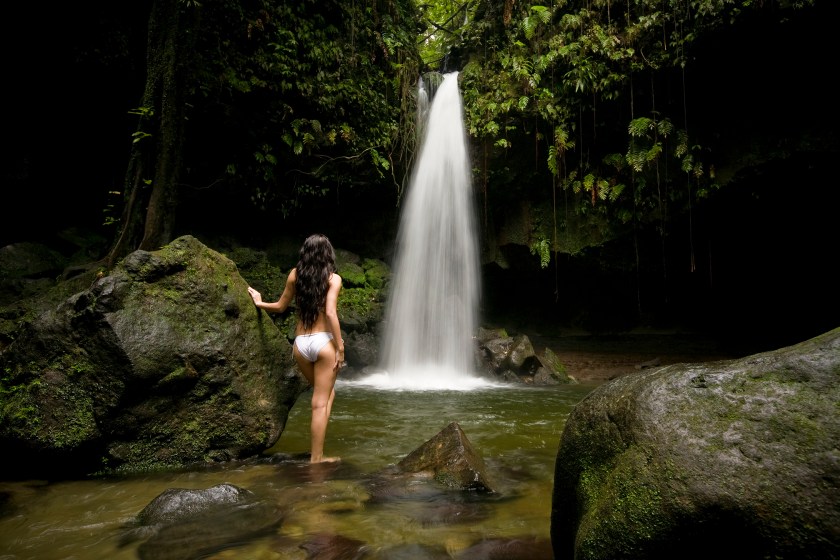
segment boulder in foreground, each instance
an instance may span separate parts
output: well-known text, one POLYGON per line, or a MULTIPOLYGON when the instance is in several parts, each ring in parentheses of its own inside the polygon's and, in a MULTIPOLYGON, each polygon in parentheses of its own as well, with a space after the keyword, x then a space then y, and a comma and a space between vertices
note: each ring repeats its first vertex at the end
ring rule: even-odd
POLYGON ((840 365, 840 328, 797 345, 736 360, 698 364, 677 364, 623 376, 597 388, 572 410, 562 434, 556 461, 550 537, 556 559, 622 560, 734 558, 739 560, 766 559, 822 560, 840 557, 840 365))

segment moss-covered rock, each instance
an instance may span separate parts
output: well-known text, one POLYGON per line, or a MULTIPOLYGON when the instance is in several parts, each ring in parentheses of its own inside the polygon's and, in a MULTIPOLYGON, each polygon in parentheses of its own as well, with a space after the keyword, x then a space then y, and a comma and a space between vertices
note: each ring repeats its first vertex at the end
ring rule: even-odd
POLYGON ((840 414, 840 328, 797 345, 730 361, 672 365, 623 376, 597 388, 575 407, 565 425, 556 460, 551 526, 555 558, 620 559, 794 558, 811 560, 840 557, 840 414))
POLYGON ((25 317, 13 335, 14 341, 0 354, 0 442, 20 468, 64 476, 74 469, 82 472, 168 468, 192 463, 225 460, 256 454, 271 447, 281 435, 289 411, 304 385, 295 370, 288 341, 267 315, 253 306, 245 282, 232 260, 208 248, 192 236, 184 236, 155 252, 137 251, 129 255, 108 274, 58 304, 25 317))
POLYGON ((366 285, 379 290, 384 289, 390 280, 391 274, 390 267, 384 261, 377 259, 364 259, 362 263, 362 267, 365 272, 366 285))
POLYGON ((365 272, 360 265, 355 263, 346 262, 341 264, 337 271, 342 279, 342 284, 344 288, 365 287, 366 281, 365 272))

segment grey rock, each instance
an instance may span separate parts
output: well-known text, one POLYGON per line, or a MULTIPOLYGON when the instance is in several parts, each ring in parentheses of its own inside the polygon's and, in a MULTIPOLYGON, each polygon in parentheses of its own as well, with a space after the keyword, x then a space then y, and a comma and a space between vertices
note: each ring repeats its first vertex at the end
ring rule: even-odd
POLYGON ((448 487, 492 493, 494 489, 488 478, 482 457, 474 448, 457 422, 452 422, 437 434, 400 461, 397 465, 400 470, 406 473, 431 472, 435 480, 448 487))
POLYGON ((555 558, 623 559, 712 558, 817 560, 840 557, 840 413, 840 328, 796 345, 735 360, 694 364, 676 364, 625 375, 597 388, 572 410, 562 434, 555 465, 551 534, 555 558))
POLYGON ((274 505, 259 499, 252 492, 225 482, 213 487, 202 489, 170 488, 161 493, 138 514, 135 527, 129 527, 120 540, 121 546, 143 539, 136 550, 140 560, 190 560, 207 557, 220 550, 244 545, 251 540, 275 533, 285 517, 280 509, 274 505))
POLYGON ((44 301, 60 303, 41 306, 18 322, 10 344, 0 354, 0 369, 7 372, 2 382, 6 397, 0 416, 0 443, 17 458, 12 466, 40 470, 42 476, 70 476, 74 472, 155 469, 248 457, 271 447, 280 436, 292 406, 306 384, 296 372, 289 343, 265 312, 256 310, 234 262, 187 235, 156 252, 136 251, 88 288, 63 299, 47 294, 44 301))

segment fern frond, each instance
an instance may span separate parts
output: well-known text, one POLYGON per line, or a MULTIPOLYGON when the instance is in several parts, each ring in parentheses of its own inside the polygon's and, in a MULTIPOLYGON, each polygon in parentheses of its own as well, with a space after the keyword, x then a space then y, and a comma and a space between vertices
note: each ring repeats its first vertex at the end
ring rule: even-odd
POLYGON ((620 171, 624 166, 626 162, 625 157, 621 154, 617 153, 613 153, 605 156, 602 161, 606 164, 620 171))
POLYGON ((650 129, 651 130, 654 125, 654 121, 647 117, 641 117, 631 121, 628 126, 628 133, 633 137, 645 137, 650 129))
POLYGON ((539 19, 542 24, 546 24, 550 22, 552 14, 552 11, 548 7, 539 5, 531 6, 531 9, 535 16, 539 19))
POLYGON ((657 127, 657 131, 661 136, 667 137, 673 132, 674 128, 673 123, 669 119, 665 119, 658 122, 657 127))

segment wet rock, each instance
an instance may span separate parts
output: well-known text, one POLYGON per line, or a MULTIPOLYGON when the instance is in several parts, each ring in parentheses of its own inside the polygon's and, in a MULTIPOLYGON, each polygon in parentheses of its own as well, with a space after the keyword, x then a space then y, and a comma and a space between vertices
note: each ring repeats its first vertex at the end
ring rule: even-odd
POLYGON ((306 560, 362 560, 370 558, 370 551, 367 545, 362 541, 342 536, 323 533, 315 535, 299 546, 307 552, 306 560))
POLYGON ((473 523, 489 516, 492 502, 501 498, 491 484, 483 461, 457 423, 453 422, 432 438, 416 449, 396 465, 392 465, 369 477, 364 483, 369 495, 368 504, 384 507, 396 502, 413 501, 410 516, 422 526, 449 525, 464 523, 473 523))
POLYGON ((397 466, 404 473, 430 472, 436 481, 448 487, 490 493, 495 492, 488 478, 484 461, 474 448, 457 422, 452 422, 436 435, 400 461, 397 466))
POLYGON ((537 356, 541 365, 534 377, 534 385, 547 385, 577 383, 576 380, 567 374, 565 365, 560 360, 560 359, 550 348, 546 347, 541 355, 537 356))
POLYGON ((551 534, 555 557, 606 560, 643 558, 647 560, 729 558, 748 560, 770 558, 805 560, 840 558, 840 415, 836 414, 840 393, 840 328, 793 346, 728 361, 675 364, 624 375, 593 390, 571 413, 562 434, 555 465, 551 534))
POLYGON ((554 557, 549 539, 524 538, 505 539, 497 538, 483 540, 461 551, 453 557, 457 560, 529 560, 550 559, 554 557))
MULTIPOLYGON (((378 363, 379 341, 375 334, 369 332, 363 333, 349 332, 345 338, 345 343, 346 353, 345 357, 348 367, 352 368, 356 371, 361 371, 366 366, 378 363)), ((348 374, 347 370, 341 370, 341 378, 348 378, 348 374)))
POLYGON ((8 334, 12 341, 0 354, 0 369, 7 372, 4 383, 17 388, 5 404, 6 421, 0 423, 0 443, 16 458, 8 467, 45 478, 86 474, 103 469, 128 471, 167 468, 250 457, 270 448, 279 438, 291 408, 306 384, 292 360, 290 345, 266 313, 256 310, 247 292, 247 284, 232 261, 187 235, 156 251, 134 251, 110 272, 69 296, 44 293, 45 304, 15 321, 15 331, 8 334))
POLYGON ((554 385, 562 383, 575 383, 576 381, 565 373, 565 368, 556 355, 549 349, 545 349, 542 355, 537 355, 528 335, 509 336, 503 329, 481 329, 476 339, 475 356, 477 370, 485 374, 505 382, 539 385, 554 385))
POLYGON ((411 543, 387 548, 377 552, 373 557, 374 560, 452 560, 452 556, 448 553, 444 547, 440 546, 435 547, 416 543, 411 543))
POLYGON ((226 483, 204 489, 193 489, 171 488, 164 491, 145 507, 137 516, 137 520, 140 525, 153 525, 171 522, 197 516, 226 504, 248 503, 255 500, 255 496, 249 491, 231 484, 226 483))
POLYGON ((139 513, 134 526, 129 528, 120 539, 121 547, 138 540, 145 539, 138 547, 138 557, 142 560, 190 560, 202 558, 221 550, 245 544, 254 539, 273 534, 282 523, 283 514, 277 506, 258 499, 251 491, 229 484, 222 484, 206 489, 168 489, 157 497, 139 513))

